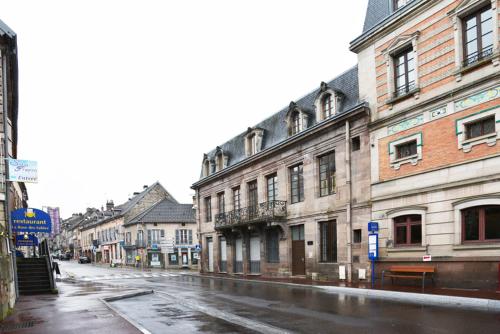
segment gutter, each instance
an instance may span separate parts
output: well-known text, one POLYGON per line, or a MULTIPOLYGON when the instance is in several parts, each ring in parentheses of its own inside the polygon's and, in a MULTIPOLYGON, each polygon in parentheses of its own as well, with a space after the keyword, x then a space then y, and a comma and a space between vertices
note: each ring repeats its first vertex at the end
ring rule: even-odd
POLYGON ((203 185, 212 181, 230 172, 253 162, 294 142, 302 139, 306 136, 321 130, 321 129, 341 120, 347 118, 365 110, 369 110, 369 106, 367 102, 361 102, 345 111, 325 121, 320 122, 309 128, 299 133, 299 136, 296 135, 289 137, 283 141, 239 162, 224 169, 200 180, 192 185, 191 189, 195 190, 203 185))

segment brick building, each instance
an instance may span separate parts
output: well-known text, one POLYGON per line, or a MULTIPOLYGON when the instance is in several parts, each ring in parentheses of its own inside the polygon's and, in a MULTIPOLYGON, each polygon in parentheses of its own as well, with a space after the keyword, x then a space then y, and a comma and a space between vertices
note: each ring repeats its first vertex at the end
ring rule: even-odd
POLYGON ((371 189, 372 219, 381 223, 381 270, 391 264, 422 263, 422 255, 432 255, 432 263, 437 269, 437 285, 447 287, 495 288, 497 280, 500 254, 500 99, 499 0, 463 0, 407 1, 370 0, 362 34, 351 42, 351 50, 358 54, 360 98, 369 104, 371 111, 370 139, 371 151, 371 189))
POLYGON ((340 275, 356 279, 360 269, 366 270, 366 234, 363 227, 370 217, 369 194, 369 161, 368 108, 358 97, 358 70, 355 66, 328 83, 321 83, 320 87, 263 121, 204 155, 200 180, 191 187, 196 190, 197 220, 201 245, 201 271, 231 274, 260 274, 270 276, 300 276, 336 278, 340 275))

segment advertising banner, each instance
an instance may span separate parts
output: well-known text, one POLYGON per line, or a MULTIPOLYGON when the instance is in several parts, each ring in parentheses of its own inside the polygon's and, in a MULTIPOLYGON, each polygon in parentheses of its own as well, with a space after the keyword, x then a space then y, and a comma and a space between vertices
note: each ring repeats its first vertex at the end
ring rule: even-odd
POLYGON ((58 207, 47 207, 46 209, 49 216, 50 216, 52 224, 52 234, 54 235, 59 233, 60 231, 60 211, 58 207))
POLYGON ((25 246, 31 247, 34 246, 38 246, 38 239, 36 236, 32 235, 25 234, 23 235, 17 235, 16 238, 16 247, 25 246))
POLYGON ((23 208, 11 212, 11 218, 12 228, 13 232, 43 233, 51 233, 51 220, 49 215, 45 212, 41 210, 32 208, 23 208))
POLYGON ((9 174, 8 181, 18 182, 33 183, 37 183, 38 181, 37 170, 38 172, 37 166, 37 162, 28 160, 7 159, 8 167, 9 174))

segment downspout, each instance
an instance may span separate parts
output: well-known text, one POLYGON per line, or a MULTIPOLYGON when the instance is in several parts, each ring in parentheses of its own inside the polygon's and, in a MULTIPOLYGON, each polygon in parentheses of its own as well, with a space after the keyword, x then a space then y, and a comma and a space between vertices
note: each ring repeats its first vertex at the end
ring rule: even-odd
MULTIPOLYGON (((196 207, 197 219, 197 226, 198 244, 203 246, 204 247, 203 242, 202 244, 201 227, 201 218, 200 199, 200 195, 199 188, 195 190, 196 192, 196 203, 197 209, 196 207)), ((202 270, 202 257, 203 251, 200 251, 198 255, 198 271, 201 272, 202 270)))
POLYGON ((347 244, 346 242, 347 250, 347 281, 352 283, 352 195, 351 172, 351 156, 350 133, 350 124, 348 120, 346 120, 345 127, 345 159, 346 181, 347 198, 346 211, 347 235, 347 244))
MULTIPOLYGON (((7 118, 8 110, 7 65, 7 48, 1 48, 2 64, 2 91, 3 113, 3 129, 4 135, 3 139, 4 153, 4 158, 5 191, 5 219, 8 230, 8 242, 11 243, 12 231, 12 227, 10 221, 10 182, 8 181, 9 175, 7 160, 9 156, 8 133, 8 120, 7 118)), ((18 279, 17 274, 16 253, 13 246, 9 245, 11 252, 12 262, 11 260, 13 275, 14 273, 14 280, 16 299, 19 298, 18 279)))

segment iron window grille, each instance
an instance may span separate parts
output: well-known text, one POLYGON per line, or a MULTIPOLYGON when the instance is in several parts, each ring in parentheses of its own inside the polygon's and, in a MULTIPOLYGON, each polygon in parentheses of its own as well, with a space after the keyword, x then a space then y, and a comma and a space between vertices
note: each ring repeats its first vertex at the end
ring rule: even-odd
POLYGON ((489 117, 465 124, 465 130, 466 140, 475 138, 490 134, 495 133, 495 116, 489 117))
POLYGON ((414 140, 413 141, 407 142, 396 146, 396 159, 402 159, 412 157, 417 155, 417 142, 418 141, 414 140))

